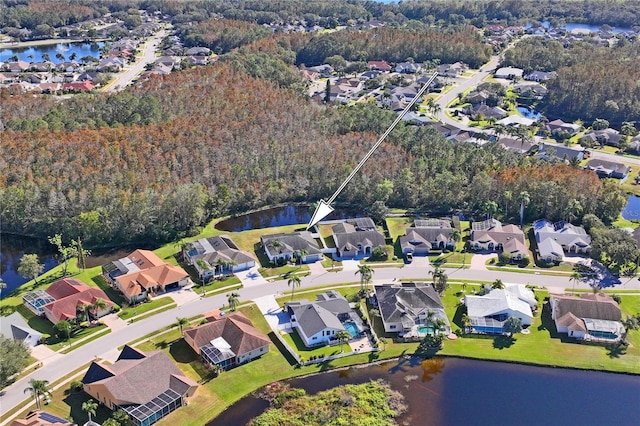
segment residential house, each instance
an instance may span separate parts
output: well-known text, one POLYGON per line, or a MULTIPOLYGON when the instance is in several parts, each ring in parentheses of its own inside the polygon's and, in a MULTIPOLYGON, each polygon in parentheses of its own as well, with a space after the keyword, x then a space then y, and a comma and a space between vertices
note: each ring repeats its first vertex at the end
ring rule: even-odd
POLYGON ((584 148, 575 149, 559 145, 549 145, 544 143, 540 143, 538 148, 537 157, 542 160, 550 162, 559 161, 569 162, 574 161, 582 161, 585 154, 584 148))
POLYGON ((567 123, 559 119, 551 121, 547 124, 546 128, 552 135, 556 135, 562 133, 567 133, 571 135, 575 134, 580 131, 581 127, 580 125, 571 123, 567 123))
POLYGON ((495 70, 495 78, 509 79, 513 79, 522 78, 524 72, 522 69, 513 67, 503 67, 495 70))
POLYGON ((444 124, 437 122, 432 124, 431 125, 431 126, 444 136, 446 138, 447 138, 453 135, 456 135, 461 132, 461 129, 451 125, 444 124))
POLYGON ((368 66, 370 70, 376 70, 384 72, 388 72, 392 70, 392 66, 385 61, 383 60, 381 61, 370 61, 368 62, 368 66))
POLYGON ((517 226, 512 224, 504 225, 496 219, 492 218, 481 222, 473 222, 469 243, 472 250, 484 250, 501 252, 505 255, 508 254, 509 258, 514 261, 518 261, 528 257, 528 252, 523 231, 517 226))
POLYGON ((77 314, 78 306, 94 305, 98 299, 102 299, 107 306, 103 309, 98 311, 93 310, 89 313, 95 318, 99 318, 109 313, 113 310, 114 304, 101 289, 94 287, 90 287, 77 279, 65 278, 52 283, 47 289, 29 293, 23 297, 23 303, 30 311, 39 316, 44 316, 54 324, 62 320, 75 320, 77 314))
POLYGON ((35 410, 29 412, 24 418, 14 419, 10 425, 11 426, 78 426, 74 423, 62 418, 41 410, 35 410))
POLYGON ((511 115, 497 121, 496 124, 500 124, 504 126, 511 127, 529 126, 533 124, 535 120, 517 115, 511 115))
POLYGON ((212 53, 210 49, 206 47, 191 47, 193 48, 189 48, 186 52, 186 56, 208 56, 212 53))
POLYGON ((537 302, 532 291, 523 285, 505 285, 505 289, 493 289, 484 295, 466 295, 464 299, 465 306, 467 307, 467 314, 471 321, 471 331, 476 333, 499 334, 504 334, 504 324, 509 317, 515 317, 519 318, 524 326, 531 325, 533 317, 533 310, 535 310, 537 302))
POLYGON ((640 154, 640 134, 638 135, 637 135, 631 139, 627 149, 630 152, 637 153, 635 154, 640 154))
POLYGON ((421 68, 421 65, 419 64, 407 62, 401 62, 403 63, 398 63, 395 68, 395 72, 402 73, 406 73, 411 74, 419 72, 421 68))
POLYGON ((254 327, 251 321, 241 312, 234 312, 228 316, 218 311, 207 318, 209 322, 197 326, 186 328, 183 332, 184 339, 195 352, 203 358, 205 362, 227 369, 248 362, 261 356, 268 352, 270 341, 268 337, 254 327))
POLYGON ((631 168, 625 164, 618 162, 609 161, 598 159, 590 159, 585 166, 585 169, 591 170, 595 172, 599 177, 604 178, 611 178, 624 179, 627 175, 630 172, 631 168))
POLYGON ((486 101, 492 97, 492 94, 491 94, 485 90, 481 90, 479 91, 475 91, 466 96, 465 100, 471 104, 473 105, 486 103, 486 101))
POLYGON ((529 81, 542 82, 546 81, 557 76, 557 75, 554 71, 548 72, 547 72, 535 70, 524 76, 524 79, 529 81))
POLYGON ((548 89, 546 87, 539 84, 532 84, 528 83, 526 84, 518 84, 514 85, 514 91, 523 96, 534 97, 539 99, 543 97, 548 93, 548 89))
POLYGON ((337 343, 335 336, 339 331, 347 331, 354 337, 361 335, 366 330, 360 317, 351 307, 348 301, 338 292, 331 290, 316 296, 316 301, 311 302, 305 299, 286 303, 285 308, 287 312, 291 317, 291 325, 298 333, 305 346, 309 347, 337 343))
POLYGON ((187 285, 191 282, 188 275, 181 267, 175 266, 163 261, 153 252, 146 250, 136 250, 128 256, 102 266, 102 275, 112 286, 120 291, 128 302, 135 303, 145 299, 148 295, 175 289, 187 285))
POLYGON ((2 318, 0 321, 0 335, 13 340, 24 342, 26 346, 30 348, 37 345, 42 337, 41 333, 31 328, 24 319, 20 313, 15 312, 10 315, 2 318))
POLYGON ((183 257, 185 261, 196 269, 201 279, 208 279, 216 275, 243 271, 255 266, 255 258, 249 253, 239 249, 229 236, 223 235, 210 238, 203 238, 197 241, 187 244, 183 251, 183 257))
POLYGON ((389 333, 398 333, 399 337, 410 339, 423 337, 434 332, 433 323, 439 319, 444 323, 444 329, 440 332, 447 334, 451 332, 450 324, 445 312, 442 300, 431 284, 420 282, 404 282, 400 283, 378 285, 374 286, 376 298, 385 331, 389 333))
POLYGON ((65 83, 62 88, 63 91, 82 92, 90 91, 96 86, 91 82, 87 80, 86 80, 81 82, 77 82, 65 83))
POLYGON ((372 255, 373 251, 376 247, 385 247, 385 239, 383 234, 376 229, 375 224, 370 218, 359 218, 361 219, 349 220, 337 224, 332 227, 332 235, 336 249, 336 257, 342 259, 351 259, 364 257, 372 255))
POLYGON ((5 69, 14 74, 15 74, 26 71, 30 68, 30 64, 24 61, 18 60, 20 61, 5 63, 5 69))
POLYGON ((451 64, 441 64, 435 67, 438 75, 446 77, 454 78, 459 76, 463 74, 466 69, 468 68, 467 65, 462 62, 458 62, 451 64))
POLYGON ((199 65, 207 65, 210 61, 210 56, 192 55, 187 57, 187 60, 190 65, 198 66, 199 65))
POLYGON ((551 295, 549 304, 552 310, 552 318, 559 333, 567 333, 569 337, 584 341, 607 342, 618 342, 624 337, 624 327, 621 322, 621 312, 619 306, 609 295, 600 294, 585 294, 580 297, 564 295, 551 295))
POLYGON ((85 392, 90 395, 93 399, 114 411, 122 409, 128 414, 130 424, 137 426, 149 426, 187 403, 186 398, 194 394, 198 386, 196 382, 185 376, 163 351, 157 351, 145 353, 126 344, 114 364, 100 364, 96 361, 92 362, 82 381, 85 392))
POLYGON ((507 111, 499 107, 491 107, 485 104, 477 104, 466 108, 462 111, 466 114, 477 119, 494 119, 498 120, 503 118, 508 115, 507 111))
POLYGON ((302 263, 312 263, 319 260, 322 260, 323 256, 322 252, 318 244, 309 231, 299 231, 286 234, 282 233, 266 235, 261 237, 261 242, 267 256, 271 262, 289 261, 300 256, 302 263))
POLYGON ((515 152, 519 154, 529 154, 536 145, 531 142, 527 140, 518 140, 510 138, 502 138, 497 142, 506 149, 510 151, 515 152))
POLYGON ((399 237, 399 243, 403 254, 411 253, 413 255, 427 255, 434 249, 438 250, 453 249, 455 248, 454 232, 448 220, 434 219, 428 219, 424 220, 416 219, 413 226, 406 228, 405 235, 399 237))
POLYGON ((590 142, 592 144, 596 144, 612 146, 617 147, 621 144, 619 143, 624 140, 625 136, 621 134, 616 130, 611 128, 599 130, 590 130, 585 133, 580 139, 590 142))
POLYGON ((561 221, 554 224, 544 219, 539 219, 533 223, 534 234, 537 242, 539 259, 548 262, 562 260, 563 253, 589 253, 591 249, 591 238, 582 227, 576 226, 564 221, 561 221))

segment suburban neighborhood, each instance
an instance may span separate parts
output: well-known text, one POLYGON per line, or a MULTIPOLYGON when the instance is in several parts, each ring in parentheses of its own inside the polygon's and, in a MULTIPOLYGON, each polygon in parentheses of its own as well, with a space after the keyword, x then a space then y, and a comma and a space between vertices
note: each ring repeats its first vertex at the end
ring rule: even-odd
MULTIPOLYGON (((327 17, 308 12, 283 19, 273 10, 233 3, 234 8, 201 10, 166 5, 88 12, 61 25, 21 28, 15 16, 0 31, 0 68, 0 97, 8 102, 23 97, 34 104, 12 117, 0 116, 0 135, 113 131, 98 140, 89 165, 40 145, 22 163, 35 165, 28 178, 46 182, 36 169, 76 170, 78 181, 100 173, 114 151, 122 159, 107 166, 124 172, 99 194, 51 188, 47 207, 54 213, 91 198, 108 200, 109 208, 80 209, 44 241, 47 250, 23 248, 8 267, 22 283, 12 287, 0 279, 2 356, 17 360, 0 380, 1 426, 208 424, 247 395, 255 395, 275 408, 287 407, 308 391, 290 388, 287 380, 336 370, 345 379, 356 366, 374 365, 393 373, 419 367, 424 376, 406 375, 402 380, 428 387, 442 359, 481 360, 634 376, 640 374, 640 218, 619 212, 640 194, 640 136, 635 111, 609 98, 607 111, 621 120, 546 117, 545 102, 565 76, 560 66, 517 66, 525 52, 591 47, 615 52, 639 42, 639 27, 585 29, 554 20, 478 19, 428 17, 409 19, 398 12, 411 5, 380 5, 398 11, 362 17, 354 12, 361 2, 345 2, 344 11, 327 17), (422 31, 442 30, 484 46, 486 57, 475 65, 473 55, 453 59, 373 56, 364 51, 342 56, 350 34, 357 46, 399 30, 422 31), (271 91, 295 93, 313 118, 301 126, 332 116, 332 124, 293 137, 282 128, 264 146, 246 148, 246 140, 260 140, 264 122, 292 129, 301 116, 286 123, 245 106, 270 101, 274 110, 296 110, 296 102, 278 104, 271 91), (316 182, 286 174, 301 166, 278 157, 294 151, 310 138, 336 165, 316 182), (171 117, 173 104, 203 103, 220 100, 210 112, 171 117), (198 99, 180 99, 176 75, 190 73, 198 99), (62 107, 89 108, 96 99, 101 103, 88 120, 72 122, 62 107), (146 187, 139 186, 148 164, 166 164, 169 171, 146 187), (383 144, 384 158, 368 160, 399 122, 399 140, 383 144), (161 150, 154 143, 182 132, 199 146, 175 141, 161 150), (243 89, 211 83, 221 75, 230 80, 251 77, 243 89), (206 118, 234 116, 227 130, 202 124, 206 118), (313 209, 333 202, 336 212, 314 223, 313 209), (344 176, 350 175, 334 195, 313 203, 314 186, 329 194, 344 176), (357 166, 352 161, 395 119, 357 166), (147 236, 112 242, 100 236, 116 233, 147 236), (58 104, 45 114, 35 113, 39 101, 58 104), (429 188, 443 198, 426 207, 429 188), (226 150, 224 155, 212 156, 208 144, 226 150), (171 102, 161 102, 160 91, 169 91, 171 102), (225 96, 247 103, 235 107, 225 96), (251 135, 240 131, 256 124, 251 135)), ((0 178, 0 198, 9 204, 1 213, 15 220, 29 194, 29 180, 17 188, 14 174, 0 178)), ((79 152, 87 140, 69 137, 68 145, 79 152)), ((25 224, 22 235, 13 228, 6 234, 32 238, 25 224)), ((43 230, 55 220, 32 219, 43 230)), ((356 403, 342 393, 341 405, 348 408, 356 403)))

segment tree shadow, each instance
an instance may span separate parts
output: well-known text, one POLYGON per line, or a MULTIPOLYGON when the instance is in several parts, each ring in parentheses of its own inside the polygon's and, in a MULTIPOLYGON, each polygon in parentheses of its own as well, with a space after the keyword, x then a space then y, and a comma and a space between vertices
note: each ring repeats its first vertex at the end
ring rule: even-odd
MULTIPOLYGON (((76 424, 83 424, 88 421, 88 416, 86 412, 82 410, 82 404, 87 401, 93 398, 84 391, 82 391, 75 393, 71 393, 62 400, 69 408, 69 417, 71 417, 76 424)), ((96 415, 92 416, 92 420, 101 424, 109 418, 113 412, 104 405, 99 403, 96 411, 96 415)), ((44 409, 46 412, 46 405, 44 409)))
POLYGON ((190 363, 198 359, 197 355, 184 339, 185 338, 180 338, 170 344, 169 352, 176 362, 185 364, 190 363))
POLYGON ((289 351, 275 335, 274 332, 269 332, 268 336, 273 344, 275 345, 279 352, 283 354, 288 363, 292 366, 297 366, 299 365, 297 361, 294 357, 289 351))
POLYGON ((154 341, 154 345, 156 349, 164 350, 165 349, 169 346, 169 343, 165 340, 161 340, 163 341, 155 342, 154 341))
POLYGON ((513 336, 498 336, 494 338, 493 344, 493 348, 501 350, 510 348, 515 343, 517 339, 513 338, 513 336))
POLYGON ((627 353, 628 344, 627 344, 623 342, 619 342, 621 343, 605 345, 608 351, 607 355, 611 358, 618 358, 623 355, 627 353))

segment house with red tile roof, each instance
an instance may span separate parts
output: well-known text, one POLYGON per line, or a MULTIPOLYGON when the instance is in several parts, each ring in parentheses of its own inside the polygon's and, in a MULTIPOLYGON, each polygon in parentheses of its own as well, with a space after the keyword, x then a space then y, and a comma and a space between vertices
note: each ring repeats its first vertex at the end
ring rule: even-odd
POLYGON ((381 61, 370 61, 368 62, 368 66, 370 70, 378 70, 382 71, 387 72, 392 70, 392 66, 382 59, 381 61))
POLYGON ((100 310, 90 309, 90 315, 95 318, 101 317, 109 313, 113 310, 114 304, 105 293, 101 289, 89 286, 83 282, 72 278, 64 278, 53 283, 47 289, 29 293, 23 297, 23 304, 36 315, 44 316, 54 324, 62 320, 75 320, 79 306, 95 305, 98 299, 102 299, 107 305, 105 309, 100 310))
POLYGON ((63 91, 91 91, 96 86, 91 82, 87 80, 86 80, 82 82, 76 82, 66 83, 62 86, 63 91))
POLYGON ((191 281, 186 271, 178 266, 172 265, 162 260, 152 251, 139 249, 124 258, 102 265, 103 277, 115 288, 121 292, 131 304, 145 299, 148 294, 154 294, 158 292, 163 292, 188 285, 191 281))
POLYGON ((224 315, 218 311, 214 311, 206 315, 208 322, 198 326, 186 328, 183 333, 185 340, 194 351, 210 364, 218 365, 223 368, 230 368, 248 362, 265 354, 269 351, 270 339, 254 327, 250 320, 243 313, 235 312, 229 315, 224 315))
POLYGON ((122 409, 128 414, 130 423, 137 426, 152 424, 186 404, 186 398, 192 396, 197 389, 198 384, 187 377, 170 359, 163 351, 143 352, 126 344, 115 363, 109 365, 92 362, 82 381, 85 392, 93 397, 97 401, 113 411, 122 409))
POLYGON ((76 424, 69 421, 58 416, 53 415, 47 412, 40 410, 35 410, 30 412, 23 418, 13 420, 10 426, 77 426, 76 424))

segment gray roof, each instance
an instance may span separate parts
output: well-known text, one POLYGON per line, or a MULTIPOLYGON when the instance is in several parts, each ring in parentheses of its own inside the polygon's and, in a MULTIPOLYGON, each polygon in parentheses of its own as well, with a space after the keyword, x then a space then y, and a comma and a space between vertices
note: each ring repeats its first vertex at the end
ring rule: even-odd
POLYGON ((544 143, 540 143, 538 151, 538 157, 545 160, 550 160, 550 152, 553 151, 553 157, 562 160, 571 160, 575 158, 581 159, 584 154, 584 149, 574 149, 563 146, 555 145, 545 145, 544 143))
POLYGON ((0 334, 6 337, 14 340, 23 341, 30 336, 41 336, 41 333, 29 327, 25 320, 17 311, 8 316, 0 318, 0 334))
POLYGON ((286 306, 296 317, 298 325, 304 332, 307 336, 311 336, 327 328, 331 328, 343 330, 345 329, 337 315, 348 314, 352 311, 347 300, 341 295, 333 290, 316 296, 318 300, 311 302, 307 300, 303 300, 287 303, 286 306))
POLYGON ((545 219, 539 219, 533 223, 534 233, 538 244, 542 243, 544 240, 550 238, 556 241, 563 246, 568 246, 575 245, 586 248, 590 246, 591 238, 582 227, 576 226, 564 221, 553 223, 550 222, 545 219))
POLYGON ((414 228, 451 228, 451 224, 449 220, 437 219, 431 218, 426 219, 414 219, 414 228))
POLYGON ((478 222, 472 222, 472 228, 473 230, 470 237, 470 242, 486 242, 491 241, 495 244, 501 244, 505 246, 513 240, 517 240, 520 244, 516 244, 510 248, 515 249, 522 249, 526 250, 525 237, 523 231, 517 226, 512 224, 504 225, 500 222, 494 219, 489 219, 488 221, 478 222))
POLYGON ((368 246, 376 247, 385 245, 384 235, 375 229, 361 230, 357 230, 356 227, 348 223, 340 223, 332 227, 333 236, 337 247, 340 252, 346 249, 368 246))
POLYGON ((597 159, 594 158, 589 160, 584 167, 594 171, 599 174, 604 173, 610 174, 615 172, 623 175, 628 173, 630 171, 630 167, 622 163, 597 159))
POLYGON ((465 303, 469 317, 473 318, 484 317, 488 317, 510 310, 521 313, 523 316, 533 317, 530 303, 524 300, 520 297, 518 292, 511 291, 506 289, 494 289, 484 296, 469 295, 465 296, 465 303))
POLYGON ((200 240, 192 246, 202 254, 195 256, 196 259, 201 258, 209 263, 209 265, 214 265, 218 260, 231 261, 238 265, 250 262, 256 260, 247 252, 240 250, 232 240, 228 236, 224 235, 200 240), (196 244, 199 244, 203 251, 201 252, 196 244))
POLYGON ((309 231, 300 231, 287 234, 282 233, 266 235, 261 237, 262 242, 266 250, 273 256, 280 254, 288 254, 292 255, 305 249, 309 255, 320 254, 321 250, 309 231), (276 247, 270 244, 275 241, 281 243, 276 247))
POLYGON ((507 150, 522 154, 529 152, 533 148, 534 144, 528 141, 524 140, 517 140, 510 138, 500 138, 499 143, 507 150))
POLYGON ((452 235, 454 230, 450 228, 439 229, 441 228, 412 228, 410 227, 405 229, 405 235, 400 237, 400 244, 402 248, 419 245, 425 245, 430 249, 433 244, 441 242, 448 243, 453 243, 452 235), (424 244, 424 243, 428 242, 429 244, 424 244))
POLYGON ((413 322, 421 314, 431 311, 438 313, 437 317, 443 318, 449 326, 449 323, 444 312, 444 306, 438 294, 435 290, 432 285, 424 283, 402 283, 400 284, 393 284, 375 285, 374 287, 379 307, 380 314, 385 322, 404 322, 405 317, 413 322))

